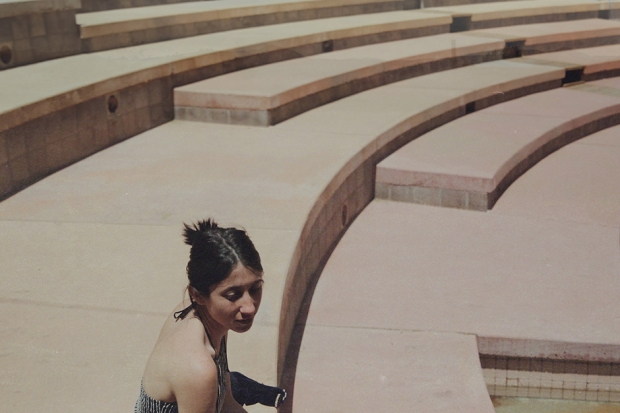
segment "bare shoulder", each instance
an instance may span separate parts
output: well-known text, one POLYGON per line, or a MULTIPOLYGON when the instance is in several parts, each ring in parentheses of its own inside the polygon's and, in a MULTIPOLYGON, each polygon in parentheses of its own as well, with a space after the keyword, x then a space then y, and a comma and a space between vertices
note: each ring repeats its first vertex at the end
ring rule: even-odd
POLYGON ((169 371, 170 386, 179 408, 179 413, 208 412, 214 412, 216 407, 218 386, 217 369, 211 353, 212 349, 201 340, 204 335, 203 330, 199 330, 200 336, 196 330, 203 328, 199 320, 186 320, 185 328, 180 328, 173 341, 175 363, 169 371))

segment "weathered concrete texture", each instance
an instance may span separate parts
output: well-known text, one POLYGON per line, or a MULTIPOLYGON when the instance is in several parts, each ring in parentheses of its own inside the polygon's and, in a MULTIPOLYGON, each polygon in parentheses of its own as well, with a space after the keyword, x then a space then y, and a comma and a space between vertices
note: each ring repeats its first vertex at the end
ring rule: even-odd
POLYGON ((237 0, 221 0, 219 1, 202 1, 107 11, 80 14, 76 17, 80 28, 83 51, 88 52, 105 50, 210 33, 298 21, 327 18, 351 15, 403 10, 402 0, 346 1, 317 1, 305 2, 285 0, 261 0, 257 1, 237 0))
MULTIPOLYGON (((356 379, 348 374, 349 365, 364 366, 382 354, 380 349, 368 348, 367 339, 359 339, 346 355, 332 349, 345 341, 337 336, 362 331, 368 338, 372 333, 409 334, 421 335, 425 332, 455 332, 478 335, 479 352, 527 357, 527 371, 540 371, 530 365, 530 357, 573 360, 605 360, 609 363, 590 363, 596 369, 586 370, 586 377, 611 374, 603 369, 620 360, 620 336, 613 326, 620 315, 615 305, 618 289, 617 277, 620 272, 620 250, 618 246, 620 218, 619 186, 620 130, 616 127, 598 133, 560 149, 529 170, 509 188, 494 210, 484 213, 375 200, 360 215, 347 231, 327 263, 314 293, 299 361, 296 391, 306 403, 316 399, 357 403, 360 396, 325 384, 335 382, 348 383, 356 379), (335 332, 329 338, 323 331, 335 332)), ((525 370, 518 366, 507 366, 504 356, 502 395, 563 398, 564 389, 545 385, 541 375, 528 376, 522 385, 536 377, 540 392, 528 393, 528 386, 508 383, 506 370, 525 370)), ((581 392, 567 390, 566 397, 592 400, 610 400, 608 377, 581 392)), ((572 362, 558 363, 553 362, 553 368, 545 371, 558 374, 553 380, 570 380, 572 362)), ((387 378, 394 374, 405 379, 417 373, 401 373, 402 366, 385 363, 380 373, 387 378)), ((410 362, 412 368, 433 378, 432 369, 410 362)), ((403 344, 389 348, 393 354, 408 348, 403 344)), ((421 382, 419 386, 431 392, 432 384, 421 382)), ((380 347, 389 347, 389 340, 377 340, 380 347)), ((471 369, 469 375, 474 379, 480 370, 471 369)), ((367 384, 367 394, 374 386, 367 384)))
MULTIPOLYGON (((482 378, 475 336, 455 333, 420 332, 374 329, 338 328, 308 325, 306 329, 299 363, 293 412, 337 412, 350 410, 360 412, 379 412, 398 411, 492 413, 494 411, 482 378)), ((349 280, 356 285, 354 278, 349 280)))
POLYGON ((81 0, 82 4, 80 10, 82 12, 90 12, 106 10, 153 6, 163 4, 171 4, 176 3, 196 1, 197 0, 108 0, 104 1, 98 0, 81 0))
POLYGON ((78 27, 75 19, 76 11, 80 6, 79 1, 32 0, 34 1, 5 1, 0 3, 0 70, 77 54, 81 52, 81 46, 78 27))
MULTIPOLYGON (((566 21, 602 17, 608 18, 609 3, 592 2, 585 0, 549 0, 543 1, 531 0, 514 2, 510 1, 442 7, 438 8, 432 7, 424 10, 445 12, 451 14, 454 18, 451 31, 461 31, 511 25, 566 21)), ((614 9, 620 9, 620 3, 614 1, 611 5, 614 9)))
POLYGON ((310 22, 291 23, 172 41, 163 45, 149 45, 60 59, 0 73, 0 81, 5 84, 0 101, 0 139, 19 149, 8 164, 1 165, 0 198, 4 198, 56 170, 110 145, 161 124, 173 118, 172 87, 243 68, 296 57, 300 54, 323 53, 325 40, 336 50, 363 44, 392 40, 415 35, 433 34, 447 31, 449 18, 443 15, 420 15, 404 14, 385 13, 372 16, 354 16, 310 22))
POLYGON ((180 119, 229 123, 245 121, 260 126, 272 125, 329 102, 372 88, 413 77, 489 60, 500 60, 504 45, 504 41, 457 34, 443 34, 361 47, 267 65, 236 72, 177 88, 174 92, 175 107, 179 108, 175 116, 180 119), (225 115, 232 112, 244 113, 246 117, 225 115))
MULTIPOLYGON (((596 19, 582 21, 538 24, 474 31, 463 34, 446 34, 362 47, 267 65, 236 72, 177 88, 174 93, 176 111, 175 115, 177 119, 223 123, 239 123, 260 126, 273 125, 293 116, 321 105, 364 90, 412 77, 491 60, 498 60, 509 51, 505 47, 519 41, 518 54, 541 52, 549 49, 581 47, 620 41, 620 23, 596 19)), ((620 63, 620 58, 616 57, 616 62, 620 63)))
POLYGON ((469 209, 485 210, 491 208, 507 187, 524 172, 548 154, 575 140, 602 129, 620 123, 620 90, 616 78, 605 81, 598 81, 575 87, 555 90, 529 96, 489 108, 445 125, 408 144, 385 159, 377 166, 377 183, 381 187, 378 195, 383 198, 401 201, 469 209))
POLYGON ((605 46, 581 49, 560 51, 537 56, 530 56, 522 58, 525 61, 534 63, 549 64, 554 64, 572 71, 577 72, 576 80, 590 81, 606 77, 620 76, 620 45, 611 45, 605 46))

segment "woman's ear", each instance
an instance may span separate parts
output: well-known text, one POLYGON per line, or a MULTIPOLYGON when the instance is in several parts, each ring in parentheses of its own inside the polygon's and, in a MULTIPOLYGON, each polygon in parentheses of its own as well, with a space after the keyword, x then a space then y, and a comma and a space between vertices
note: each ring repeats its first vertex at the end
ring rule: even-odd
POLYGON ((205 298, 194 288, 190 286, 189 291, 190 299, 195 302, 199 305, 204 305, 205 303, 205 298))

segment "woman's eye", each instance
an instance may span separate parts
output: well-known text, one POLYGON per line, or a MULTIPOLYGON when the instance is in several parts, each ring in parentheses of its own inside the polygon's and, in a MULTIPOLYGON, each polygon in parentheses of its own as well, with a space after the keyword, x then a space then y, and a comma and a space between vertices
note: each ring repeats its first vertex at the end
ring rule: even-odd
POLYGON ((236 301, 241 296, 240 293, 236 292, 230 292, 225 295, 225 298, 229 300, 230 301, 236 301))

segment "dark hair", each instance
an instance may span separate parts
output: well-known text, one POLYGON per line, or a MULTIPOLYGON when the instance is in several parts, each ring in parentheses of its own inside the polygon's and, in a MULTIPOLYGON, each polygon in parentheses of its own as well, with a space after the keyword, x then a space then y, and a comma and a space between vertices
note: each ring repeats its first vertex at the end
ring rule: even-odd
MULTIPOLYGON (((200 293, 206 295, 210 294, 212 287, 224 280, 231 272, 238 263, 254 272, 263 273, 260 257, 248 235, 244 230, 232 227, 227 228, 219 227, 211 218, 191 225, 185 224, 183 234, 185 239, 185 243, 191 246, 190 257, 187 267, 187 273, 190 286, 200 293)), ((184 317, 194 305, 193 301, 191 306, 175 315, 177 319, 184 317)))

